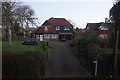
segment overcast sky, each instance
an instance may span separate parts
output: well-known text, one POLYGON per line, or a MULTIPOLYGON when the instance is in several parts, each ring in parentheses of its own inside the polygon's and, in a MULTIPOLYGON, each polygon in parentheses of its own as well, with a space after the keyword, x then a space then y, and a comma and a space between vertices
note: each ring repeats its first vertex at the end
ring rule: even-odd
POLYGON ((41 23, 40 25, 46 20, 52 17, 57 18, 67 18, 65 19, 70 20, 77 25, 76 26, 76 27, 83 28, 85 28, 87 23, 89 23, 104 22, 106 17, 109 17, 109 11, 113 5, 114 0, 55 0, 57 1, 53 0, 33 0, 35 1, 26 0, 24 4, 31 6, 31 8, 35 10, 35 15, 36 13, 35 17, 37 17, 39 22, 41 23))

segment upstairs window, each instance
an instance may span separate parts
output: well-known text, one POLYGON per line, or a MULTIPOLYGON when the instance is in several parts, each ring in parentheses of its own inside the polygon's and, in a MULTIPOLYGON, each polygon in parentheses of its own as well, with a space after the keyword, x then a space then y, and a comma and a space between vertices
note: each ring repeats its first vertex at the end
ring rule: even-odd
POLYGON ((56 30, 60 30, 60 26, 56 26, 56 30))
POLYGON ((72 26, 69 27, 72 29, 72 26))
POLYGON ((89 30, 90 29, 88 25, 87 29, 89 30))
POLYGON ((65 26, 64 30, 69 30, 70 29, 69 26, 65 26))
POLYGON ((101 30, 108 30, 108 27, 103 27, 102 25, 101 30))

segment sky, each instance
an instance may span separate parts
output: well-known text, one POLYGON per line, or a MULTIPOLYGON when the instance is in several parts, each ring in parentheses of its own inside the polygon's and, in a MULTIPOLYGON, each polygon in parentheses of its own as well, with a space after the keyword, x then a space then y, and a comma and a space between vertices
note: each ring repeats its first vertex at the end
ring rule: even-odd
POLYGON ((35 17, 37 17, 39 22, 40 22, 39 26, 40 25, 46 20, 47 20, 52 17, 55 18, 64 18, 68 20, 72 20, 70 21, 75 24, 75 27, 84 28, 86 27, 87 23, 93 23, 104 22, 106 17, 109 17, 109 10, 112 8, 114 0, 90 0, 92 1, 88 0, 78 0, 80 1, 74 0, 68 0, 70 1, 64 0, 65 1, 61 0, 56 1, 52 0, 50 1, 46 0, 42 1, 44 0, 36 1, 38 0, 31 1, 27 0, 23 3, 25 5, 29 5, 33 10, 34 8, 35 13, 35 17))

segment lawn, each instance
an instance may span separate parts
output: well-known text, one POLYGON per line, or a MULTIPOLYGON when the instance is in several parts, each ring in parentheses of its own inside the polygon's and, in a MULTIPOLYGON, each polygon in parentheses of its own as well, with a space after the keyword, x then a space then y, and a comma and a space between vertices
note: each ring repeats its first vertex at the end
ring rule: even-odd
POLYGON ((12 41, 12 47, 10 47, 8 46, 8 42, 7 41, 3 41, 2 44, 2 50, 5 51, 3 50, 12 51, 33 51, 31 52, 35 51, 39 51, 42 52, 42 50, 40 46, 38 44, 37 46, 31 45, 24 45, 20 44, 23 42, 21 41, 12 41))

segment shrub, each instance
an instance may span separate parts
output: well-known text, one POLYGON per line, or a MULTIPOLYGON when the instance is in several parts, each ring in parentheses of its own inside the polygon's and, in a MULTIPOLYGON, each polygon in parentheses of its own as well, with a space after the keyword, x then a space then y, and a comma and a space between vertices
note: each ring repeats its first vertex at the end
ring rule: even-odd
POLYGON ((43 51, 47 51, 48 47, 47 45, 47 41, 45 40, 44 40, 41 45, 43 51))
POLYGON ((107 41, 107 47, 109 48, 113 48, 113 43, 114 45, 113 41, 114 43, 114 35, 115 34, 111 33, 108 40, 107 41))

